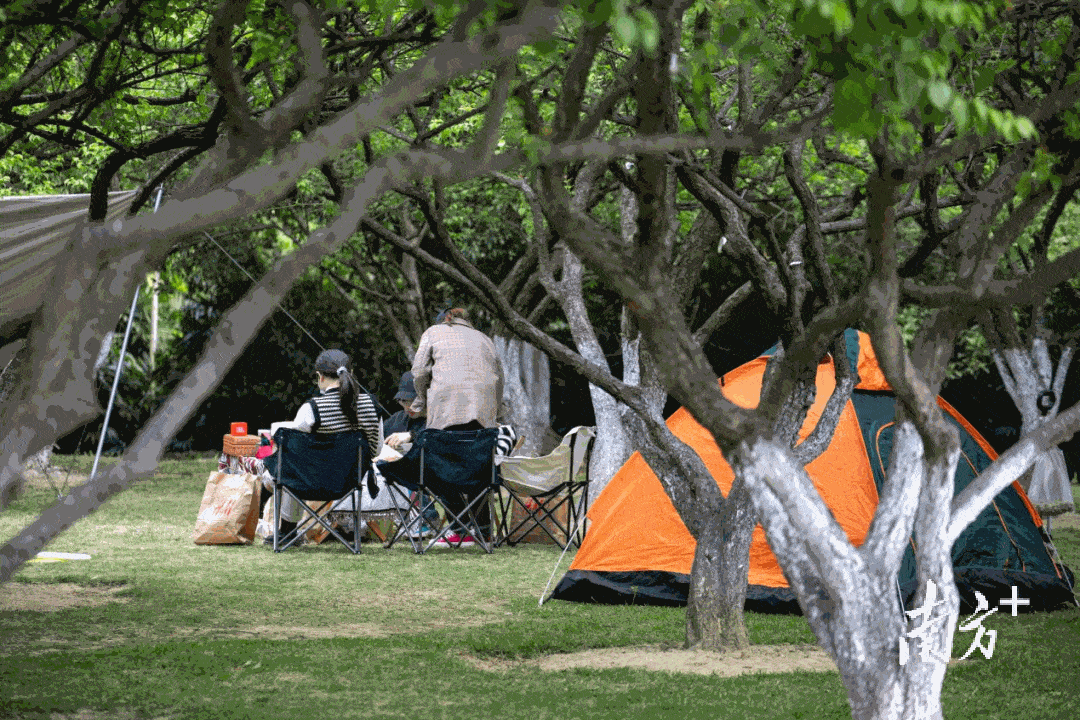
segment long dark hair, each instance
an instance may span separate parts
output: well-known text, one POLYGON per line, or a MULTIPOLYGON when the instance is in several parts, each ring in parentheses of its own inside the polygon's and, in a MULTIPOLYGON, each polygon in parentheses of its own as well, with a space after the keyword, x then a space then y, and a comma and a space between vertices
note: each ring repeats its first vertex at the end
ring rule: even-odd
POLYGON ((339 399, 339 408, 349 421, 353 429, 357 429, 359 425, 357 406, 359 394, 359 385, 351 371, 351 358, 341 350, 332 349, 323 351, 316 360, 315 369, 325 377, 336 377, 340 380, 339 399))

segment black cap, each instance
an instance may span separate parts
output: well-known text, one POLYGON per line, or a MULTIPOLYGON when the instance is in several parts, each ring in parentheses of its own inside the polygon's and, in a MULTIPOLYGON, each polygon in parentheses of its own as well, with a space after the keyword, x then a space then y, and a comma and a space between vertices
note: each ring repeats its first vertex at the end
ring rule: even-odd
POLYGON ((416 398, 417 394, 414 387, 413 374, 410 372, 405 372, 401 377, 398 391, 394 398, 395 401, 410 401, 416 398))

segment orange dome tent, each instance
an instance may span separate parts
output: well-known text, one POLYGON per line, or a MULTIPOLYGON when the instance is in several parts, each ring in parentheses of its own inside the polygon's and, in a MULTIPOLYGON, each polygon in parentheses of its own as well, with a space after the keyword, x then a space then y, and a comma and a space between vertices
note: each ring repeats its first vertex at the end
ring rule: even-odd
MULTIPOLYGON (((588 512, 589 529, 571 566, 552 594, 555 599, 613 603, 685 604, 695 544, 651 469, 636 452, 610 481, 588 512)), ((829 447, 806 468, 815 485, 854 545, 862 544, 874 515, 891 445, 895 399, 877 363, 867 335, 848 330, 849 361, 860 379, 841 416, 829 447)), ((1031 593, 1032 609, 1055 607, 1072 600, 1070 571, 1052 561, 1044 545, 1041 520, 1016 482, 1000 494, 956 542, 953 553, 962 600, 974 604, 973 590, 991 593, 1015 584, 1031 593)), ((754 531, 751 547, 747 608, 759 610, 798 611, 794 596, 759 524, 754 531)), ((666 422, 674 434, 695 449, 726 495, 734 477, 711 435, 682 408, 666 422)), ((988 444, 949 404, 939 398, 940 406, 961 431, 963 456, 955 478, 958 492, 997 456, 988 444)), ((726 374, 720 381, 725 397, 746 408, 757 405, 767 357, 762 356, 726 374)), ((831 357, 818 364, 816 400, 801 431, 803 438, 814 428, 835 384, 831 357)), ((898 582, 905 597, 914 592, 914 558, 909 548, 898 582)))

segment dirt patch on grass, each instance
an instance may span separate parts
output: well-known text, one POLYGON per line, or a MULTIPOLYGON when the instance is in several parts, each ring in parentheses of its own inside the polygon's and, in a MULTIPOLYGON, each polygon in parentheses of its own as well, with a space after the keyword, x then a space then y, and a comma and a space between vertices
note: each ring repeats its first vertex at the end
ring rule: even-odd
POLYGON ((128 588, 124 585, 106 586, 88 586, 71 583, 15 583, 0 585, 0 611, 20 611, 49 612, 78 607, 90 607, 103 605, 112 602, 127 602, 128 599, 121 594, 128 588))
POLYGON ((384 623, 371 622, 363 623, 340 623, 324 627, 288 625, 269 625, 242 626, 231 629, 225 634, 230 637, 247 636, 277 640, 321 639, 344 638, 362 638, 383 639, 398 635, 413 634, 419 631, 447 628, 478 627, 488 624, 493 620, 460 618, 456 620, 448 619, 419 623, 414 622, 403 625, 399 620, 389 620, 384 623))
POLYGON ((287 626, 289 625, 275 626, 263 625, 238 628, 228 635, 250 635, 261 639, 282 640, 322 639, 345 638, 366 638, 379 639, 388 637, 392 634, 391 629, 374 623, 354 623, 350 624, 339 624, 329 627, 287 626))
POLYGON ((112 709, 105 711, 92 710, 88 708, 79 710, 74 713, 68 713, 52 712, 49 716, 51 720, 140 720, 141 716, 132 710, 112 709))
POLYGON ((659 645, 629 648, 592 649, 576 653, 550 655, 535 660, 517 661, 468 657, 469 662, 480 669, 496 672, 525 667, 535 667, 544 671, 559 671, 578 668, 605 669, 629 667, 661 672, 715 675, 725 677, 759 673, 785 673, 798 671, 817 672, 837 672, 833 660, 819 647, 811 645, 754 645, 744 651, 721 653, 710 651, 665 648, 659 645))

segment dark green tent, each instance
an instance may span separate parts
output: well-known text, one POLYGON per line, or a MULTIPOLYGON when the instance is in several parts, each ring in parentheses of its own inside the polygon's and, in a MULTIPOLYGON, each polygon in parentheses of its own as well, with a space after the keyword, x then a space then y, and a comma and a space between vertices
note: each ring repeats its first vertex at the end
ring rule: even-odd
MULTIPOLYGON (((1005 487, 960 535, 952 549, 954 572, 965 612, 973 612, 974 591, 980 591, 993 607, 1002 598, 1011 597, 1013 585, 1017 587, 1019 596, 1030 599, 1032 610, 1049 610, 1071 603, 1073 578, 1068 568, 1054 562, 1047 548, 1049 540, 1041 524, 1036 523, 1037 514, 1016 484, 1005 487)), ((895 400, 889 393, 855 391, 852 400, 868 452, 875 484, 880 494, 893 443, 895 400)), ((961 441, 961 456, 954 478, 956 495, 969 485, 980 472, 991 464, 992 459, 971 426, 946 411, 945 416, 957 428, 961 441)), ((905 554, 898 579, 900 590, 909 605, 916 589, 914 545, 919 538, 913 537, 905 554)))

